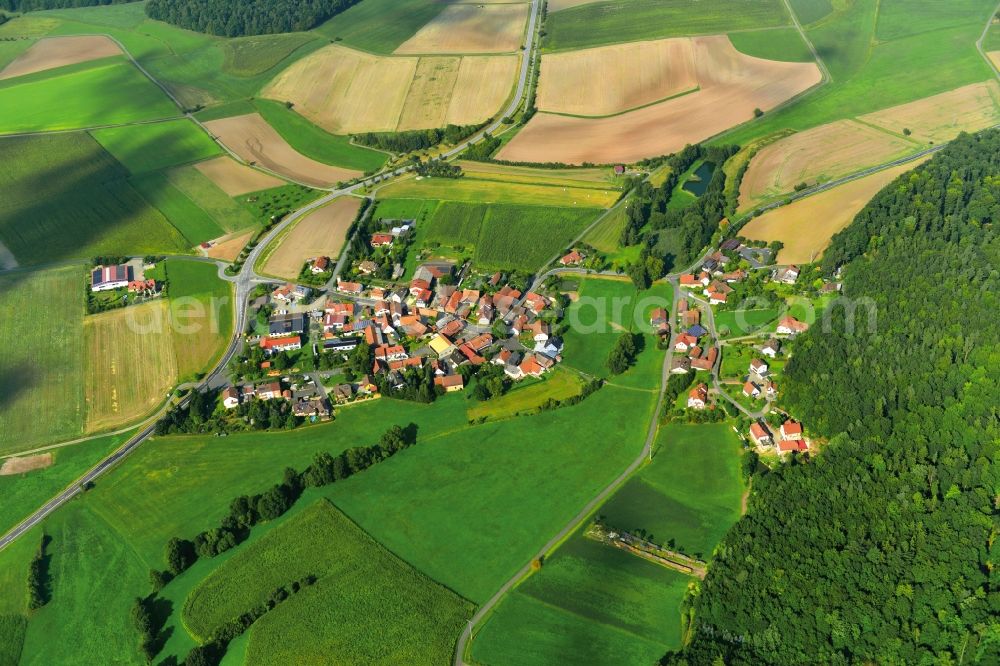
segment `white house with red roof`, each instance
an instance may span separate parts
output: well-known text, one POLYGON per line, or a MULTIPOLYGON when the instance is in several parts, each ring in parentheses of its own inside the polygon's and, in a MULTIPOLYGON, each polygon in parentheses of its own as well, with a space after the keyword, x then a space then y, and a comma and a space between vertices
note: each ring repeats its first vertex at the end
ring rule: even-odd
POLYGON ((759 422, 754 422, 750 427, 750 438, 759 446, 768 446, 773 444, 773 437, 766 427, 759 422))
POLYGON ((687 402, 687 407, 692 409, 703 410, 706 408, 708 399, 708 392, 706 384, 701 383, 689 392, 689 396, 687 402))

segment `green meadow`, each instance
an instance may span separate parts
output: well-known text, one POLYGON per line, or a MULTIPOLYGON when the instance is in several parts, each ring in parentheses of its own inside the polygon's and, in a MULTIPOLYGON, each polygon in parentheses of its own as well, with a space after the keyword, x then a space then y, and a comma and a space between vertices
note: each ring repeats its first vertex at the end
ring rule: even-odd
POLYGON ((304 588, 252 626, 246 652, 251 663, 278 663, 322 661, 325 655, 336 654, 347 663, 369 663, 380 659, 400 663, 443 663, 451 656, 455 637, 472 613, 472 604, 424 576, 375 542, 326 500, 318 500, 250 546, 242 548, 201 582, 187 598, 183 609, 184 623, 195 635, 204 637, 235 616, 265 602, 272 590, 310 575, 318 578, 314 585, 304 588), (371 618, 380 618, 380 631, 372 631, 371 618))
POLYGON ((184 237, 190 246, 224 235, 224 231, 206 211, 172 185, 165 174, 155 173, 133 179, 131 183, 149 203, 159 210, 184 237))
POLYGON ((128 183, 126 170, 86 133, 68 133, 40 136, 16 137, 0 140, 0 189, 4 194, 0 206, 0 239, 23 265, 43 263, 108 254, 151 254, 159 252, 185 252, 189 246, 188 241, 128 183))
POLYGON ((168 98, 130 63, 118 57, 77 64, 0 81, 0 134, 48 130, 71 129, 165 118, 178 116, 180 112, 168 98))
POLYGON ((211 367, 232 335, 233 319, 233 298, 231 284, 218 278, 218 267, 213 263, 174 258, 164 261, 171 309, 171 322, 175 325, 171 333, 181 382, 192 380, 211 367))
POLYGON ((716 142, 741 144, 788 129, 802 130, 821 124, 886 108, 985 80, 994 74, 974 46, 995 5, 987 0, 962 0, 952 3, 936 3, 925 0, 900 0, 890 3, 861 2, 839 3, 829 12, 822 2, 799 0, 793 6, 808 5, 820 18, 804 29, 819 52, 833 79, 809 93, 794 104, 774 111, 717 138, 716 142))
POLYGON ((735 48, 742 53, 755 57, 772 60, 794 62, 813 62, 813 56, 797 30, 793 27, 780 28, 755 31, 748 31, 734 32, 728 35, 735 48))
POLYGON ((701 0, 695 6, 687 0, 606 0, 585 4, 553 13, 547 18, 543 48, 548 51, 570 50, 623 42, 703 34, 715 34, 737 30, 789 25, 791 20, 780 0, 701 0))
POLYGON ((268 123, 297 151, 311 158, 323 163, 366 172, 379 170, 389 158, 387 154, 352 144, 349 137, 330 134, 315 125, 280 102, 260 99, 254 101, 255 108, 268 123))
POLYGON ((735 337, 749 334, 760 330, 778 317, 779 311, 775 309, 756 309, 752 310, 729 310, 717 312, 715 316, 715 324, 722 337, 735 337))
POLYGON ((200 161, 222 154, 222 149, 200 128, 187 118, 159 123, 109 128, 90 132, 95 139, 133 174, 142 174, 174 166, 200 161))
MULTIPOLYGON (((667 651, 682 646, 681 605, 692 578, 586 537, 586 523, 550 556, 546 558, 540 570, 523 581, 497 608, 473 639, 472 656, 477 663, 542 665, 556 663, 620 664, 653 663, 667 651)), ((707 557, 740 514, 743 485, 740 474, 740 443, 728 424, 668 425, 659 430, 654 460, 639 470, 596 511, 609 527, 628 530, 645 529, 658 544, 667 542, 689 555, 701 551, 707 557)))
MULTIPOLYGON (((83 326, 85 273, 82 265, 25 274, 0 275, 0 312, 4 312, 0 335, 0 344, 5 351, 0 357, 0 431, 0 455, 28 450, 41 445, 80 436, 83 428, 85 407, 83 398, 84 366, 83 326)), ((4 488, 4 521, 12 524, 24 516, 26 497, 34 497, 29 488, 35 482, 17 477, 0 477, 0 488, 4 488)), ((33 474, 51 475, 53 469, 33 474)))

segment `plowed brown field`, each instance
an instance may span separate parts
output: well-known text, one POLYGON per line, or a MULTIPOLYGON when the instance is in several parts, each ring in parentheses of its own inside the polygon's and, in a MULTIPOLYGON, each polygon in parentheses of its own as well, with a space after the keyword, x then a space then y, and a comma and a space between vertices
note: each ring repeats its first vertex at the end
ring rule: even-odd
POLYGON ((11 78, 63 66, 121 54, 120 48, 109 38, 102 36, 68 36, 41 39, 30 47, 0 72, 0 80, 11 78))

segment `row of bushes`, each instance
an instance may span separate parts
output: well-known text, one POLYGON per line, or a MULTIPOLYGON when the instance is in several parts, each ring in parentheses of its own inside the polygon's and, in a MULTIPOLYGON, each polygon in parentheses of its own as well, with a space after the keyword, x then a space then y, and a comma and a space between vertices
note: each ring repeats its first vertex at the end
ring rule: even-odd
POLYGON ((493 119, 491 118, 482 123, 471 125, 461 125, 449 124, 443 128, 435 128, 423 130, 413 130, 398 132, 369 132, 351 135, 354 142, 361 145, 399 154, 422 150, 435 146, 441 143, 453 145, 489 124, 493 119))
POLYGON ((634 362, 642 346, 642 337, 632 332, 625 331, 619 338, 609 354, 606 364, 612 374, 620 374, 626 371, 634 362))
POLYGON ((48 563, 49 557, 46 551, 51 538, 49 535, 43 535, 38 548, 29 565, 27 582, 28 594, 28 608, 35 611, 47 604, 50 599, 48 563))

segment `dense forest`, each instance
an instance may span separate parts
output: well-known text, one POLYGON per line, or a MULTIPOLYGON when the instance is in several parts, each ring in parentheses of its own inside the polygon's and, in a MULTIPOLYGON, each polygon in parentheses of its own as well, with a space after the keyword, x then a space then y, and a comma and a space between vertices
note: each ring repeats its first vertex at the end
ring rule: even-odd
POLYGON ((310 29, 352 6, 359 0, 149 0, 146 6, 146 13, 151 18, 167 22, 191 30, 228 37, 302 31, 310 29))
POLYGON ((995 225, 1000 219, 1000 132, 962 136, 933 159, 890 184, 832 242, 823 263, 827 272, 843 266, 844 295, 858 310, 834 305, 828 326, 814 325, 796 344, 785 376, 788 407, 816 434, 830 438, 823 452, 814 458, 796 460, 756 479, 748 514, 729 532, 692 604, 691 642, 681 653, 666 655, 663 664, 738 664, 867 663, 917 664, 1000 663, 1000 580, 994 570, 1000 501, 1000 410, 997 389, 1000 381, 1000 246, 995 225), (868 308, 878 315, 869 327, 868 308))

